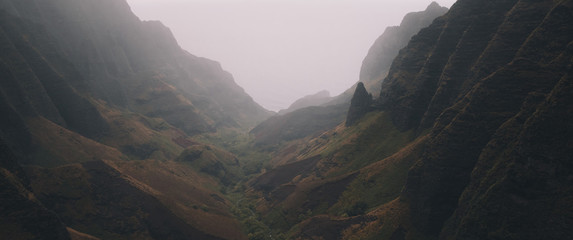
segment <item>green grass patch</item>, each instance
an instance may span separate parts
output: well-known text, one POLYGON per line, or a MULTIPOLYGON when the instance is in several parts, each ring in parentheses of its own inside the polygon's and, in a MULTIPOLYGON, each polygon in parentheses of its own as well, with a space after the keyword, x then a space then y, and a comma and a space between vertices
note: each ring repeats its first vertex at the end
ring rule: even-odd
POLYGON ((195 140, 204 143, 216 146, 226 150, 235 155, 239 161, 244 179, 243 180, 260 173, 263 169, 268 167, 268 164, 271 159, 271 155, 272 151, 267 149, 262 149, 254 145, 254 137, 249 134, 246 130, 235 128, 224 128, 215 133, 205 134, 193 137, 195 140))
POLYGON ((319 154, 325 157, 334 159, 340 166, 337 171, 332 172, 328 177, 333 177, 354 171, 392 155, 405 146, 415 138, 415 134, 413 130, 405 131, 401 131, 397 129, 386 112, 370 112, 356 125, 344 129, 338 133, 332 134, 328 142, 321 147, 310 153, 310 155, 315 155, 319 154))

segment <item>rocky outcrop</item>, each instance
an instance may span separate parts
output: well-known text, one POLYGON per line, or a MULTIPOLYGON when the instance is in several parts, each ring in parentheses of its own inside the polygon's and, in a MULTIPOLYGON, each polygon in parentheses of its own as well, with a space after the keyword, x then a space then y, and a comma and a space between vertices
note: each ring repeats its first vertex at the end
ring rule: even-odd
POLYGON ((363 116, 373 108, 372 106, 373 100, 372 95, 367 92, 362 82, 358 82, 355 92, 351 100, 350 108, 349 108, 347 116, 345 125, 350 126, 354 124, 363 116))
MULTIPOLYGON (((294 103, 286 110, 282 110, 278 113, 285 117, 272 117, 253 130, 259 143, 268 143, 275 144, 283 140, 291 140, 306 137, 316 133, 327 130, 341 123, 347 118, 350 102, 356 90, 358 83, 336 97, 326 98, 327 95, 318 93, 301 99, 294 103), (322 105, 320 108, 312 108, 301 111, 293 111, 289 109, 308 107, 307 98, 317 98, 321 101, 312 100, 314 106, 322 105)), ((388 27, 382 35, 373 44, 363 62, 360 75, 360 80, 368 92, 378 95, 382 81, 391 65, 392 61, 400 49, 406 46, 411 37, 417 33, 420 29, 429 25, 435 18, 444 14, 448 10, 434 2, 428 6, 425 11, 408 13, 403 19, 400 26, 388 27)))
MULTIPOLYGON (((374 97, 378 97, 381 89, 382 82, 387 75, 393 61, 401 49, 405 47, 413 36, 417 34, 421 29, 430 25, 436 18, 445 14, 449 8, 439 6, 436 2, 432 2, 424 11, 407 13, 402 20, 399 26, 391 26, 386 28, 382 35, 378 37, 370 48, 362 63, 359 76, 359 82, 363 83, 365 87, 374 97)), ((356 88, 356 83, 353 86, 341 94, 333 98, 328 104, 333 105, 345 103, 349 102, 356 88)))

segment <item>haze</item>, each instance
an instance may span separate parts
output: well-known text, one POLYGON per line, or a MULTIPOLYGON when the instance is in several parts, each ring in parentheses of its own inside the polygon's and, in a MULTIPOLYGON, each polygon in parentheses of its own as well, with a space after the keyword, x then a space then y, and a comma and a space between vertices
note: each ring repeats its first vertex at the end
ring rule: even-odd
MULTIPOLYGON (((373 42, 389 26, 398 25, 405 13, 424 10, 432 1, 422 0, 379 1, 369 0, 278 0, 274 1, 250 0, 128 0, 134 13, 143 20, 159 20, 171 29, 182 48, 197 56, 204 57, 220 62, 223 68, 233 74, 236 82, 263 107, 275 111, 286 108, 296 99, 327 89, 333 97, 347 89, 358 80, 359 72, 362 61, 373 42)), ((456 1, 452 0, 435 1, 449 8, 456 1)))

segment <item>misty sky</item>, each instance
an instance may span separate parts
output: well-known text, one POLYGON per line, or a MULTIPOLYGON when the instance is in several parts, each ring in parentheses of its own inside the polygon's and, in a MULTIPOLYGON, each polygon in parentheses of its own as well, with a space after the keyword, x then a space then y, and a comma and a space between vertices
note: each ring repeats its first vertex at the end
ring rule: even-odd
MULTIPOLYGON (((287 107, 298 98, 326 89, 334 96, 344 91, 358 80, 361 63, 372 43, 389 26, 398 25, 405 13, 424 10, 432 1, 420 0, 231 0, 128 0, 134 13, 143 20, 160 20, 171 29, 182 48, 197 56, 204 57, 220 62, 225 70, 233 74, 236 82, 263 107, 276 111, 287 107)), ((450 7, 456 0, 436 0, 440 5, 450 7)))

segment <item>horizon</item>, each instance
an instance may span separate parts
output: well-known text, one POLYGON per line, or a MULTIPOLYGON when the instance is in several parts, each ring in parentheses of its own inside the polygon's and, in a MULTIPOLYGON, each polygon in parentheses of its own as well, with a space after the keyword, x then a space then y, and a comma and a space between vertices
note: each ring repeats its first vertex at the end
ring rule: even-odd
POLYGON ((172 0, 161 1, 145 0, 128 0, 131 10, 142 20, 158 20, 171 29, 180 46, 191 54, 219 62, 224 69, 233 75, 235 82, 240 86, 259 104, 265 108, 275 112, 287 108, 295 101, 303 97, 325 90, 332 96, 337 96, 357 82, 362 61, 373 43, 389 26, 398 26, 406 13, 422 11, 433 2, 449 8, 456 1, 425 1, 417 0, 401 1, 343 0, 326 2, 322 0, 308 1, 291 1, 227 0, 210 1, 198 0, 194 1, 172 0))

